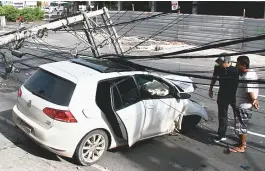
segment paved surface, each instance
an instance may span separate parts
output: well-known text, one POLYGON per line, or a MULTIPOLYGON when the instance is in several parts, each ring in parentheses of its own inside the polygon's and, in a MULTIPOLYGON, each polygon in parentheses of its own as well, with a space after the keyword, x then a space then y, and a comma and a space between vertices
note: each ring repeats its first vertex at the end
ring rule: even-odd
MULTIPOLYGON (((60 170, 64 169, 71 170, 98 170, 131 171, 182 170, 188 171, 191 170, 201 170, 206 171, 219 170, 221 171, 226 170, 230 171, 239 170, 245 170, 240 166, 250 166, 248 170, 259 171, 264 170, 265 166, 264 160, 265 154, 265 124, 264 97, 260 96, 261 108, 258 112, 255 112, 249 126, 250 133, 248 137, 248 144, 249 148, 245 154, 226 154, 225 149, 229 146, 234 144, 237 138, 234 134, 232 129, 229 129, 228 134, 229 139, 224 143, 213 143, 212 139, 215 134, 217 127, 217 108, 215 100, 216 96, 212 99, 209 99, 207 93, 209 87, 199 86, 195 93, 193 93, 192 98, 197 101, 204 104, 208 112, 210 120, 207 122, 202 121, 196 129, 186 135, 164 136, 145 141, 138 143, 129 149, 123 148, 109 151, 94 167, 78 167, 73 164, 71 160, 62 159, 40 148, 29 140, 12 126, 11 115, 10 110, 15 103, 15 93, 6 93, 0 86, 1 98, 0 103, 3 110, 0 114, 1 118, 6 118, 9 124, 0 121, 0 170, 60 170), (19 164, 20 168, 16 168, 14 163, 19 164)), ((147 60, 135 61, 143 64, 169 70, 195 74, 211 75, 213 63, 213 60, 207 60, 203 61, 198 59, 189 60, 185 59, 175 59, 173 60, 145 61, 147 60)), ((2 80, 3 84, 7 83, 13 87, 14 92, 20 85, 11 79, 15 78, 22 81, 29 77, 34 70, 20 64, 15 65, 21 69, 20 73, 12 74, 8 80, 2 80)), ((69 46, 77 42, 73 39, 69 37, 61 36, 58 41, 58 34, 50 34, 46 40, 49 44, 69 46)), ((39 48, 47 48, 47 46, 30 44, 25 48, 22 51, 40 56, 45 54, 39 48)), ((23 63, 37 66, 43 63, 51 62, 52 61, 34 58, 28 55, 22 58, 23 63)), ((61 60, 62 55, 69 59, 70 55, 59 54, 50 53, 49 57, 56 60, 61 60)), ((209 84, 209 80, 202 80, 194 79, 194 81, 209 84)), ((264 71, 257 69, 260 77, 264 77, 264 71)), ((259 94, 265 95, 264 88, 259 94)), ((151 52, 140 52, 143 54, 148 54, 151 52)), ((232 114, 229 119, 232 121, 232 114)), ((49 48, 48 52, 53 52, 49 48)), ((108 49, 103 49, 103 51, 108 51, 108 49)), ((230 122, 231 127, 233 122, 230 122)))

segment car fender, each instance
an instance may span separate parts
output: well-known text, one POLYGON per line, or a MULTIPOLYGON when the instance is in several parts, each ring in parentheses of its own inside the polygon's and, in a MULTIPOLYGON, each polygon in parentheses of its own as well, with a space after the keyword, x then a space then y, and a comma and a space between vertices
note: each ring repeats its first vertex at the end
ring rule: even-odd
POLYGON ((207 121, 208 119, 208 115, 204 107, 198 103, 189 99, 184 99, 186 100, 183 100, 184 107, 185 109, 183 111, 183 116, 192 115, 196 115, 200 116, 205 120, 207 121))

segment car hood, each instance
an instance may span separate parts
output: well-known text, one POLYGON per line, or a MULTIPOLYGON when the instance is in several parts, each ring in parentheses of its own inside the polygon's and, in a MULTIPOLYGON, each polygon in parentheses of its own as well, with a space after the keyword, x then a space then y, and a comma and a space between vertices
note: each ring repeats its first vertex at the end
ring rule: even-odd
POLYGON ((176 75, 163 75, 163 78, 168 79, 166 80, 170 81, 179 88, 183 90, 183 92, 189 93, 194 92, 194 87, 193 82, 189 77, 176 75))

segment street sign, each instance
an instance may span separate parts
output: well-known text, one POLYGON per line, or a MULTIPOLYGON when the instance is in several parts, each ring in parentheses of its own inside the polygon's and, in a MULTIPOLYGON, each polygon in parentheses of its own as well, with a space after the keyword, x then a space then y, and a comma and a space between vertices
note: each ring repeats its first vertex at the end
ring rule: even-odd
POLYGON ((179 1, 171 1, 171 7, 172 11, 178 10, 179 7, 178 2, 179 1))

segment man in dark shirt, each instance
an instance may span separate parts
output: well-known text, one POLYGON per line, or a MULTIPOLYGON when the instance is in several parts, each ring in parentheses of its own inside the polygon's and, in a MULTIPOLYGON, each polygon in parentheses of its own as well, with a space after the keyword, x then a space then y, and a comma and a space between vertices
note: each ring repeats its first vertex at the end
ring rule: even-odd
POLYGON ((228 121, 228 106, 231 105, 234 115, 235 113, 236 99, 235 97, 238 83, 237 78, 238 80, 239 74, 238 70, 236 67, 232 66, 231 57, 221 57, 216 60, 216 62, 220 65, 216 65, 214 69, 213 78, 211 81, 211 84, 209 90, 209 95, 212 99, 213 95, 213 87, 217 79, 219 78, 219 90, 217 99, 218 109, 218 116, 219 122, 218 133, 218 137, 216 137, 214 141, 216 142, 225 141, 226 139, 225 135, 226 133, 228 121))

